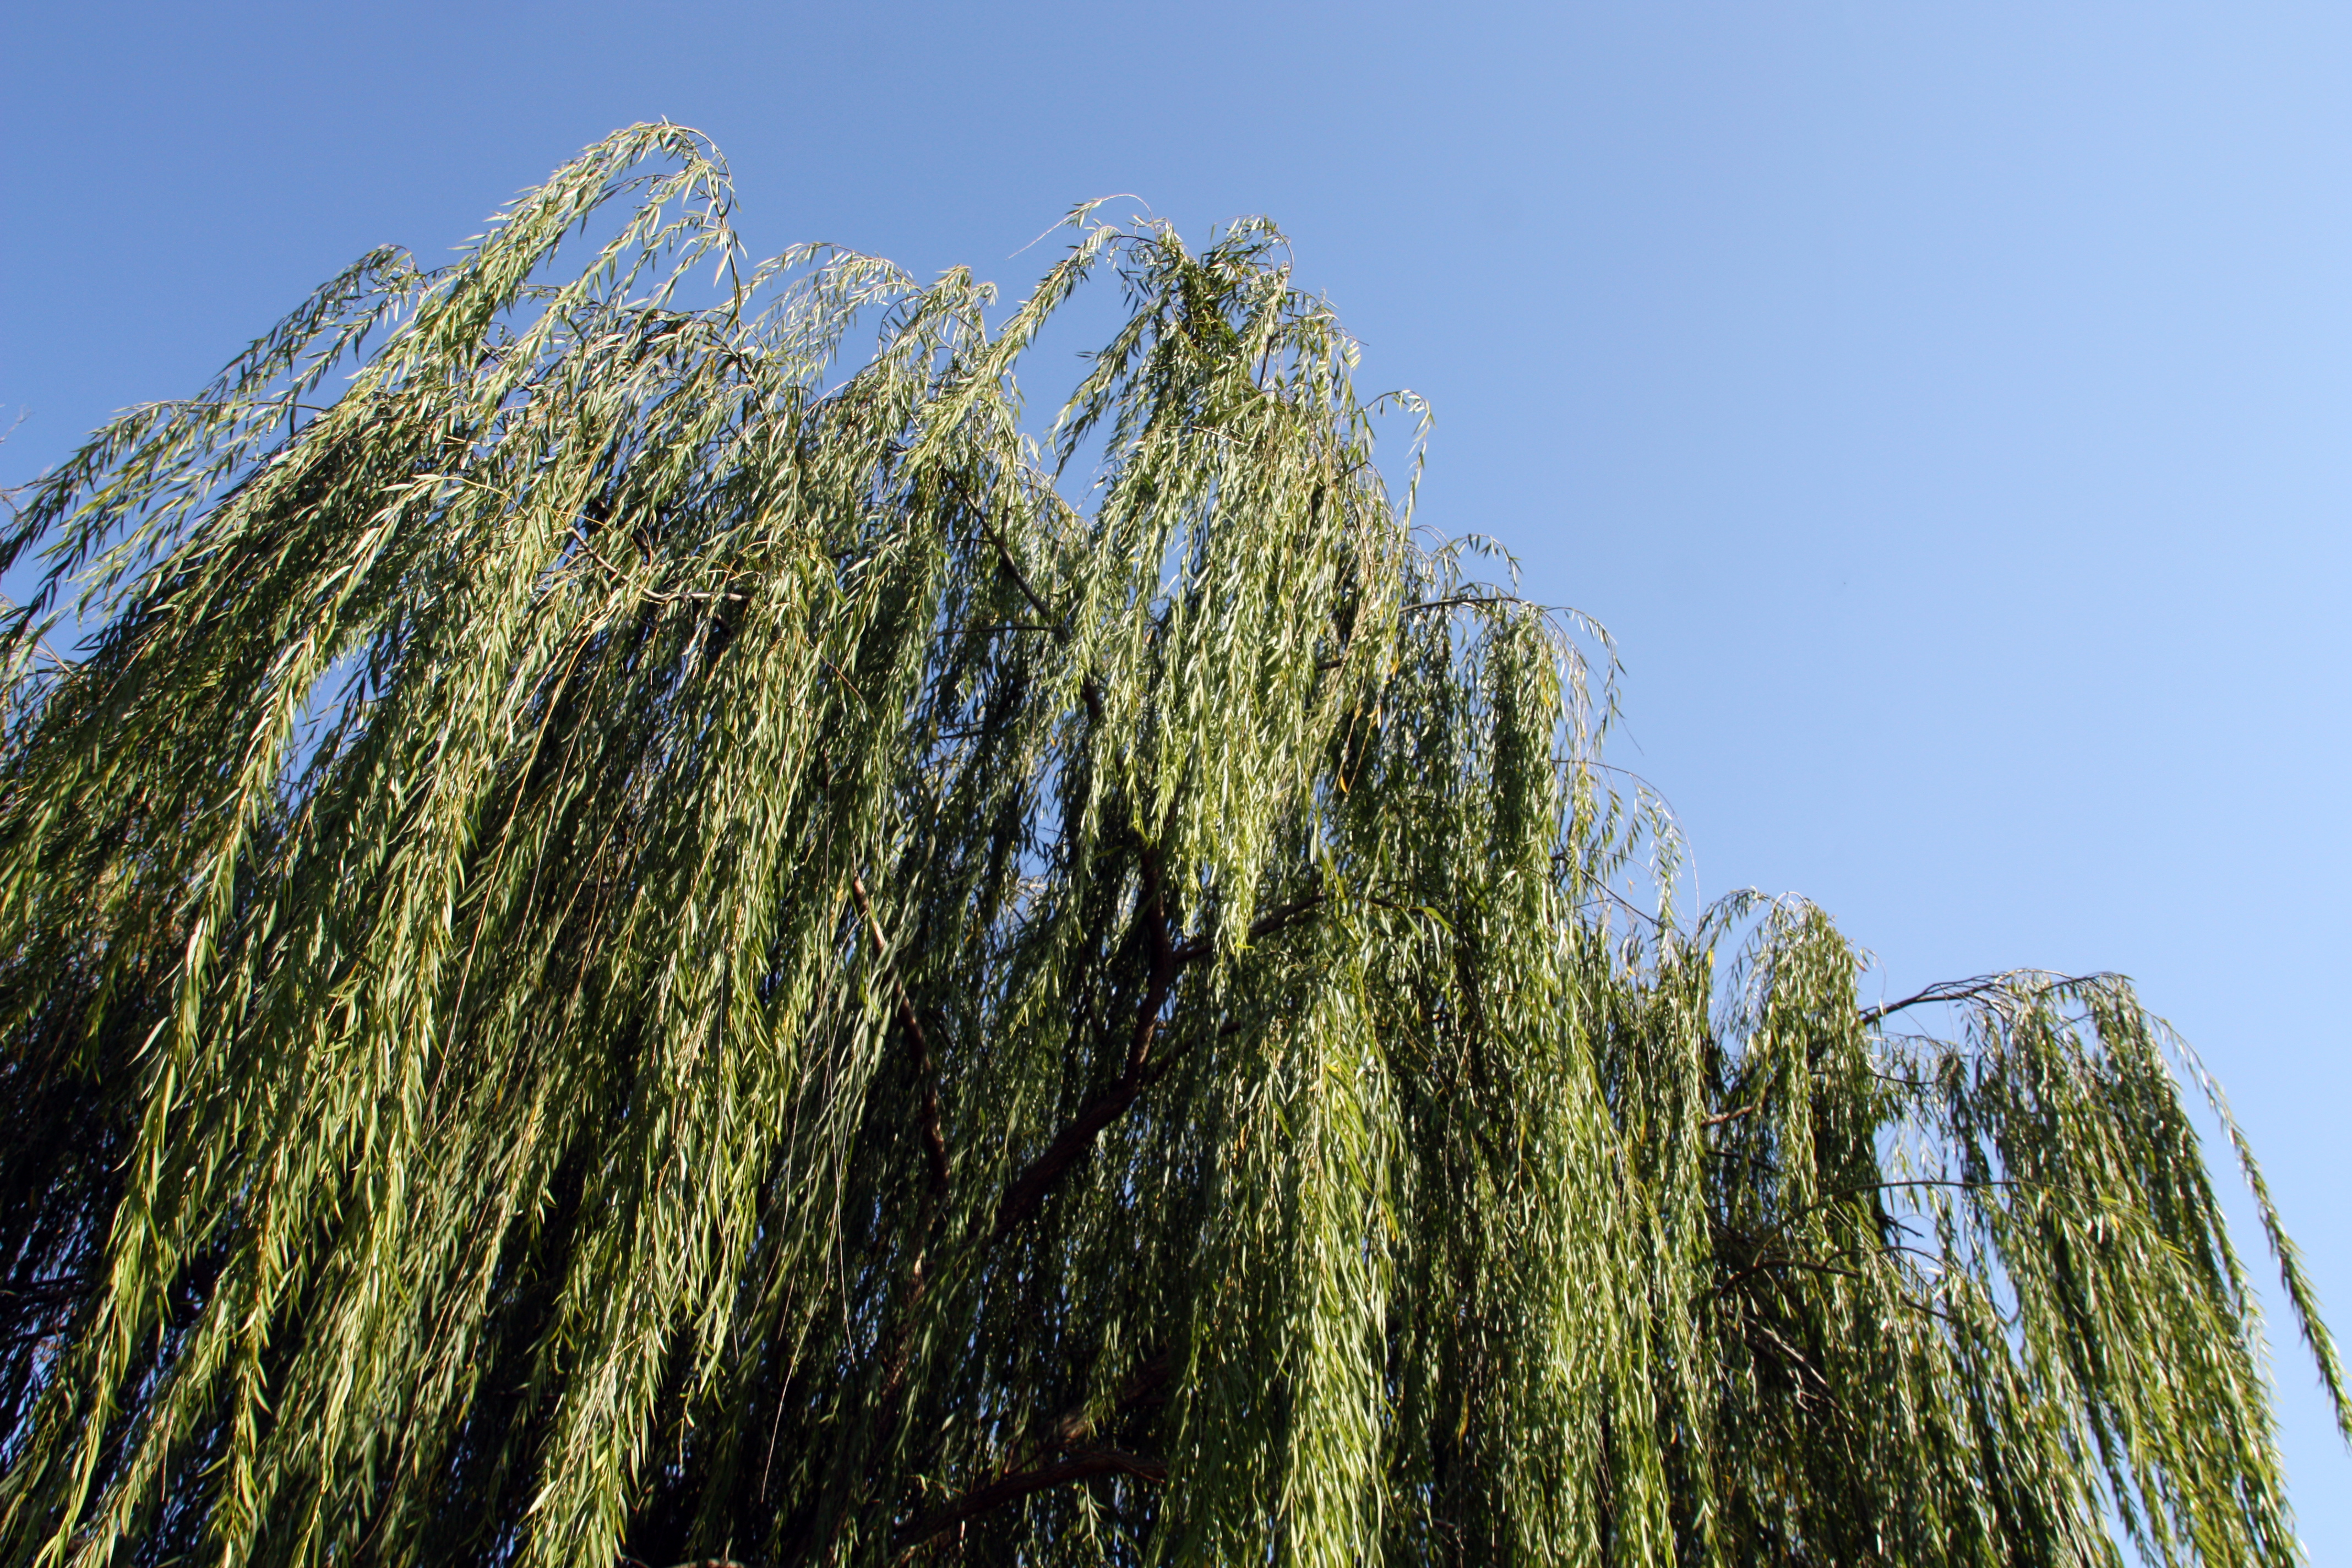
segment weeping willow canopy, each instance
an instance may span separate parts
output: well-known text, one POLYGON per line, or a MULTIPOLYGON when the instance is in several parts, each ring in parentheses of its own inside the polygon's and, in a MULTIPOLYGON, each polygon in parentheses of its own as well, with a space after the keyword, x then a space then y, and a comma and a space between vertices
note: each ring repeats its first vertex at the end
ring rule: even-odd
MULTIPOLYGON (((755 268, 737 249, 724 167, 699 137, 665 123, 617 133, 522 198, 443 270, 379 250, 326 286, 195 398, 130 412, 26 494, 2 554, 44 574, 7 624, 0 808, 0 1561, 11 1564, 1099 1563, 2057 1564, 2294 1562, 2257 1313, 2183 1104, 2202 1073, 2119 978, 2004 973, 1863 1007, 1857 952, 1809 904, 1747 897, 1678 914, 1670 826, 1600 759, 1610 668, 1598 635, 1475 579, 1384 485, 1349 340, 1258 221, 1189 251, 1169 229, 1075 216, 1069 249, 1016 309, 958 269, 926 288, 874 258, 807 247, 755 268), (1028 437, 1013 371, 1055 311, 1098 272, 1123 282, 1129 310, 1043 438, 1028 437)), ((2242 1142, 2237 1150, 2321 1376, 2343 1410, 2336 1357, 2242 1142)))

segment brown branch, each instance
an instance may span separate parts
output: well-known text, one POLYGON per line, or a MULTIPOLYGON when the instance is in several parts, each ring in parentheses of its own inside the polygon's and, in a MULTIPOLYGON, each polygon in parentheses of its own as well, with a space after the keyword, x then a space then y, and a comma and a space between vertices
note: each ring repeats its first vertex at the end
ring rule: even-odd
POLYGON ((1034 589, 1012 558, 1007 542, 991 523, 987 508, 964 487, 960 477, 950 476, 950 482, 961 494, 977 526, 997 552, 1000 563, 1029 603, 1044 619, 1058 627, 1064 623, 1034 589))
MULTIPOLYGON (((993 1242, 1024 1219, 1040 1204, 1049 1189, 1089 1147, 1096 1137, 1181 1058, 1189 1047, 1181 1046, 1168 1054, 1149 1058, 1102 1095, 1087 1103, 1007 1189, 986 1236, 993 1242)), ((1228 1024, 1217 1031, 1221 1037, 1239 1032, 1239 1025, 1228 1024)), ((972 1234, 976 1240, 980 1227, 975 1224, 972 1234)))
MULTIPOLYGON (((1861 1020, 1866 1026, 1895 1013, 1919 1005, 1967 1001, 2014 984, 2018 976, 2012 973, 1981 975, 1960 981, 1936 983, 1909 996, 1890 1004, 1884 1004, 1861 1010, 1861 1020)), ((2074 977, 2058 977, 2052 984, 2060 984, 2078 983, 2074 977)))
POLYGON ((1008 1187, 998 1206, 989 1234, 992 1240, 1001 1237, 1036 1207, 1047 1191, 1092 1143, 1097 1135, 1140 1096, 1142 1085, 1123 1077, 1111 1089, 1087 1104, 1008 1187))
MULTIPOLYGON (((1173 1049, 1155 1057, 1148 1066, 1142 1076, 1142 1086, 1147 1089, 1162 1079, 1185 1056, 1192 1047, 1194 1041, 1189 1039, 1173 1049)), ((1244 1026, 1240 1021, 1229 1019, 1215 1030, 1215 1037, 1221 1039, 1229 1038, 1242 1032, 1244 1026)))
MULTIPOLYGON (((1030 1458, 1076 1448, 1093 1435, 1095 1424, 1085 1403, 1074 1405, 1045 1426, 1027 1451, 1030 1458)), ((1143 1362, 1131 1372, 1122 1384, 1109 1410, 1118 1415, 1143 1402, 1171 1376, 1173 1358, 1165 1350, 1143 1362)))
MULTIPOLYGON (((1078 1447, 1093 1436, 1097 1425, 1084 1401, 1043 1426, 1019 1451, 1013 1468, 935 1511, 900 1527, 894 1537, 902 1560, 924 1542, 974 1517, 1046 1487, 1096 1474, 1124 1473, 1152 1481, 1165 1480, 1168 1467, 1162 1462, 1107 1447, 1087 1450, 1078 1447), (1065 1453, 1070 1458, 1045 1464, 1035 1462, 1045 1456, 1065 1453)), ((1108 1413, 1114 1417, 1150 1402, 1171 1375, 1174 1359, 1164 1349, 1136 1366, 1121 1384, 1108 1413)))
POLYGON ((1474 592, 1448 595, 1438 598, 1407 604, 1400 607, 1400 614, 1404 615, 1464 607, 1498 606, 1507 605, 1524 605, 1538 609, 1549 609, 1517 595, 1485 592, 1474 592))
POLYGON ((1143 880, 1143 907, 1147 914, 1147 935, 1152 950, 1152 966, 1145 1000, 1139 1008, 1127 1058, 1125 1077, 1132 1079, 1142 1068, 1160 1023, 1160 1016, 1179 969, 1173 936, 1166 910, 1163 871, 1157 847, 1147 842, 1140 846, 1139 859, 1143 880))
MULTIPOLYGON (((1318 893, 1281 906, 1263 916, 1249 927, 1248 939, 1254 942, 1299 921, 1327 901, 1326 894, 1318 893)), ((1176 948, 1175 956, 1179 964, 1188 964, 1207 956, 1214 948, 1208 938, 1202 938, 1176 948)))
POLYGON ((1166 1481, 1169 1467, 1159 1459, 1108 1448, 1077 1452, 1055 1462, 1003 1477, 971 1490, 939 1510, 921 1516, 898 1529, 893 1537, 902 1559, 924 1542, 975 1517, 1043 1489, 1098 1476, 1118 1474, 1156 1483, 1166 1481))
POLYGON ((625 581, 627 574, 603 556, 589 541, 583 531, 575 524, 573 530, 573 538, 578 542, 583 552, 614 578, 625 581))
POLYGON ((1919 1188, 1945 1188, 1962 1191, 2026 1189, 2040 1187, 2045 1184, 2017 1180, 1992 1179, 1972 1180, 1939 1178, 1916 1178, 1864 1183, 1833 1189, 1809 1204, 1785 1214, 1765 1235, 1768 1243, 1796 1220, 1843 1198, 1889 1191, 1919 1188))
MULTIPOLYGON (((1044 597, 1037 592, 1012 557, 1007 542, 992 524, 987 509, 964 487, 959 477, 951 476, 950 482, 957 489, 980 531, 996 551, 999 563, 1029 604, 1048 625, 1035 628, 1066 639, 1068 635, 1068 616, 1056 614, 1044 597)), ((1091 674, 1081 680, 1081 695, 1096 725, 1099 728, 1105 714, 1099 686, 1091 674)))
POLYGON ((1000 632, 1019 631, 1053 633, 1060 629, 1055 626, 1038 623, 1005 621, 969 625, 959 628, 956 635, 967 637, 993 635, 1000 632))
POLYGON ((1793 1268, 1863 1280, 1866 1276, 1857 1270, 1832 1264, 1789 1257, 1765 1256, 1713 1287, 1709 1295, 1718 1297, 1727 1295, 1748 1279, 1779 1268, 1793 1268))
POLYGON ((1048 1191, 1091 1145, 1098 1134, 1139 1096, 1150 1081, 1145 1073, 1167 998, 1181 966, 1166 914, 1162 869, 1157 850, 1147 843, 1140 852, 1144 882, 1142 906, 1152 952, 1152 967, 1143 1000, 1139 1005, 1121 1076, 1108 1091, 1087 1103, 1008 1187, 997 1208, 988 1239, 1000 1238, 1037 1207, 1048 1191))

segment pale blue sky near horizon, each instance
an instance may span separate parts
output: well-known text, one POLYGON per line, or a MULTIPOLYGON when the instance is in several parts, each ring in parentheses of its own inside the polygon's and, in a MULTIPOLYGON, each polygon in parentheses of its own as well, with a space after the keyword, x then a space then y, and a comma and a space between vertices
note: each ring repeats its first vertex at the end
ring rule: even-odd
MULTIPOLYGON (((753 248, 824 238, 891 256, 925 275, 959 261, 1019 292, 1050 253, 1014 253, 1081 198, 1128 191, 1194 236, 1234 215, 1269 213, 1365 346, 1363 383, 1421 391, 1437 414, 1420 516, 1442 531, 1493 533, 1521 558, 1529 592, 1595 616, 1619 640, 1628 721, 1612 754, 1658 784, 1685 825, 1704 888, 1805 892, 1880 957, 1886 994, 1994 968, 2119 969, 2196 1044, 2230 1091, 2339 1327, 2352 1331, 2352 1218, 2345 1190, 2352 1045, 2336 970, 2352 936, 2344 778, 2352 755, 2352 9, 2338 5, 1716 0, 1714 4, 16 4, 0 15, 0 483, 29 478, 122 405, 188 393, 321 279, 378 242, 442 258, 503 200, 611 128, 664 115, 709 132, 730 161, 753 248)), ((2314 1563, 2352 1563, 2352 1470, 2288 1324, 2272 1322, 2294 1498, 2314 1563)))

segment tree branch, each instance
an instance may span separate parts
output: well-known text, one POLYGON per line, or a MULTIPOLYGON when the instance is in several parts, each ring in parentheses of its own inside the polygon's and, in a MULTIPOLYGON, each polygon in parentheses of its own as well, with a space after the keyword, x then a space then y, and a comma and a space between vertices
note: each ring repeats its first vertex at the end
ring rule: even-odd
POLYGON ((1106 1447, 1079 1452, 1055 1462, 1002 1477, 967 1493, 943 1508, 901 1526, 893 1537, 902 1559, 922 1543, 981 1514, 1054 1486, 1102 1475, 1120 1474, 1156 1483, 1166 1481, 1169 1467, 1161 1460, 1106 1447))
MULTIPOLYGON (((1875 1023, 1895 1013, 1920 1005, 1969 1000, 2012 984, 2021 976, 2020 972, 1981 975, 1960 981, 1934 983, 1906 998, 1861 1010, 1861 1020, 1865 1026, 1875 1023)), ((2044 975, 2038 976, 2043 983, 2042 989, 2081 984, 2083 977, 2044 975)), ((2026 977, 2033 977, 2034 972, 2021 972, 2026 977)))
MULTIPOLYGON (((1319 892, 1276 908, 1255 921, 1249 929, 1249 940, 1254 942, 1297 922, 1327 902, 1327 895, 1319 892)), ((1202 938, 1176 948, 1175 957, 1179 964, 1188 964, 1207 956, 1214 948, 1210 939, 1202 938)))
POLYGON ((1056 628, 1063 626, 1064 618, 1056 615, 1044 599, 1032 586, 1012 557, 1006 542, 992 524, 986 506, 978 500, 963 484, 960 476, 950 476, 950 481, 961 494, 978 528, 995 549, 1001 565, 1025 598, 1041 617, 1056 628))
POLYGON ((1452 595, 1431 600, 1414 602, 1402 605, 1399 614, 1405 615, 1463 607, 1516 605, 1542 609, 1550 607, 1537 605, 1520 595, 1504 593, 1474 592, 1452 595))
POLYGON ((1099 1132, 1129 1106, 1141 1093, 1142 1085, 1124 1076, 1111 1089, 1087 1104, 1008 1187, 998 1206, 988 1237, 992 1241, 1001 1237, 1036 1207, 1047 1191, 1091 1144, 1099 1132))
POLYGON ((990 1241, 997 1240, 1036 1208, 1047 1192, 1090 1146, 1101 1131, 1134 1102, 1150 1082, 1146 1071, 1167 998, 1181 966, 1166 914, 1162 869, 1157 849, 1147 842, 1140 854, 1144 887, 1141 906, 1152 951, 1152 967, 1143 1000, 1139 1004, 1121 1076, 1108 1091, 1090 1101, 1006 1189, 988 1234, 990 1241))
MULTIPOLYGON (((951 477, 950 483, 955 487, 982 533, 997 552, 999 563, 1025 599, 1047 625, 1036 628, 1066 639, 1068 635, 1067 616, 1057 615, 1028 580, 1011 555, 1008 543, 991 522, 986 507, 974 498, 959 478, 951 477)), ((1100 726, 1104 714, 1099 687, 1090 674, 1081 681, 1081 695, 1096 725, 1100 726)))
MULTIPOLYGON (((1027 1457, 1032 1458, 1075 1448, 1093 1435, 1095 1423, 1083 1402, 1069 1408, 1045 1427, 1029 1448, 1027 1457)), ((1128 1375, 1111 1406, 1111 1415, 1120 1414, 1144 1401, 1170 1377, 1173 1358, 1164 1350, 1143 1362, 1128 1375)))

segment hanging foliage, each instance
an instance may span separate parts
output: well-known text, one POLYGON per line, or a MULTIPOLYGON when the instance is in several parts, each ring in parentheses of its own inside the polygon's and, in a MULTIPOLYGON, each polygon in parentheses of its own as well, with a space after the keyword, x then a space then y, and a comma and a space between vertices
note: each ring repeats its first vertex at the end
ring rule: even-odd
MULTIPOLYGON (((1605 642, 1472 577, 1384 485, 1349 341, 1256 221, 1191 251, 1169 229, 1075 216, 1067 254, 1009 311, 961 269, 923 287, 876 258, 815 247, 750 265, 715 153, 668 124, 621 132, 521 198, 446 269, 372 253, 188 400, 131 412, 24 495, 0 564, 38 561, 40 591, 5 623, 0 815, 0 1562, 14 1564, 1189 1563, 1760 1564, 2274 1564, 2294 1561, 2254 1306, 2183 1105, 2194 1062, 2117 979, 2008 974, 1863 1008, 1854 949, 1810 905, 1738 898, 1690 916, 1629 889, 1675 885, 1669 826, 1598 759, 1610 701, 1605 642), (1108 272, 1130 308, 1043 438, 1025 437, 1015 366, 1075 289, 1108 272)), ((2242 1147, 2305 1337, 2342 1410, 2333 1350, 2242 1147)))

